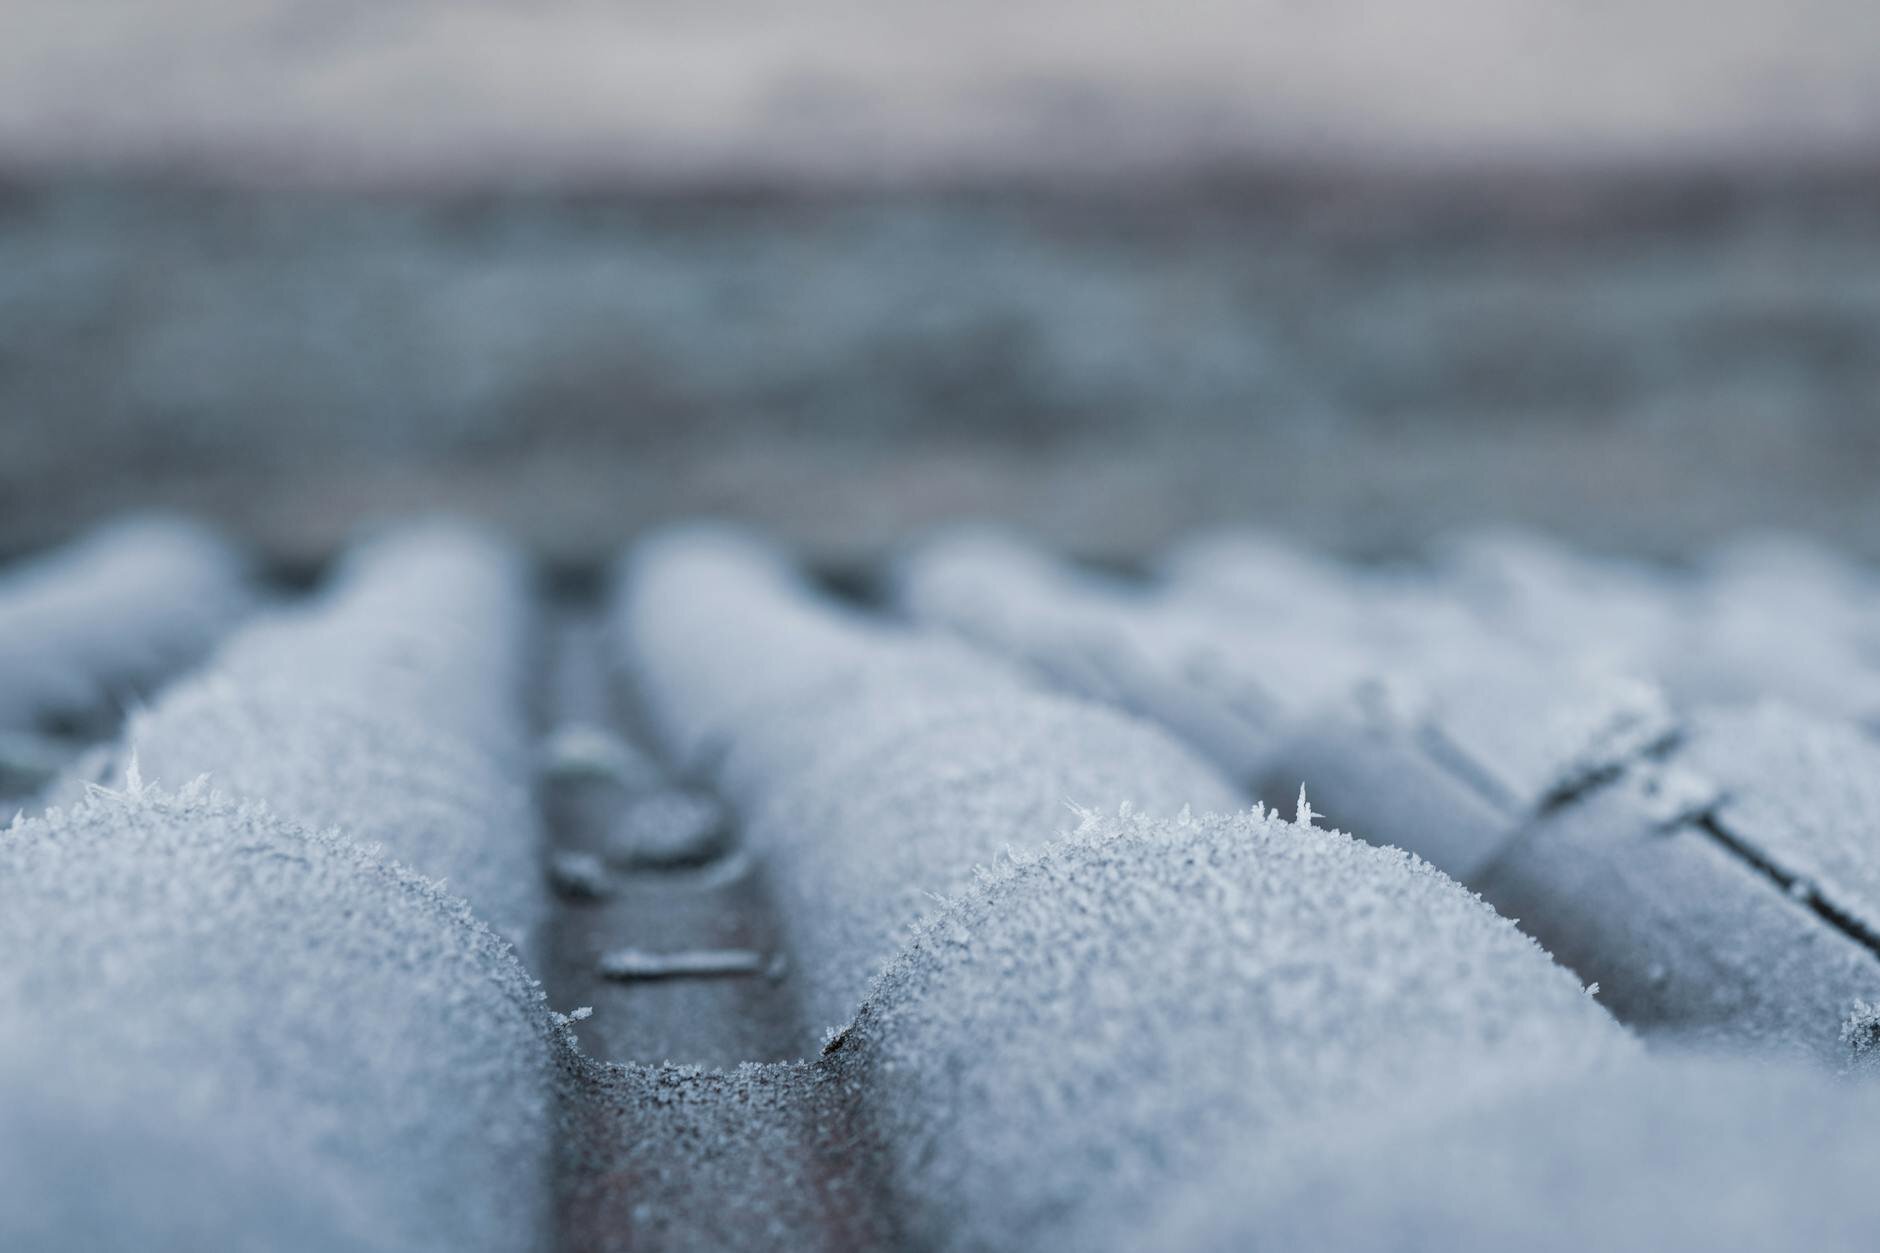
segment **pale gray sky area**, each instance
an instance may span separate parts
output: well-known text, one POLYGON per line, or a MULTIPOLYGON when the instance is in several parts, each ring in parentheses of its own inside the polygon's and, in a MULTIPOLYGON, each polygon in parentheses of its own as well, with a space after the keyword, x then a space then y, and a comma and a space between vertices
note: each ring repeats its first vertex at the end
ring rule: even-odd
POLYGON ((415 181, 504 178, 916 177, 1150 171, 1159 165, 1281 157, 1374 163, 1812 161, 1870 154, 1880 122, 1880 9, 1862 0, 1648 0, 1637 4, 1470 0, 1411 5, 1380 0, 1191 0, 1175 6, 1113 0, 870 4, 828 0, 776 6, 750 0, 349 4, 15 0, 0 45, 0 168, 124 162, 255 176, 415 181))

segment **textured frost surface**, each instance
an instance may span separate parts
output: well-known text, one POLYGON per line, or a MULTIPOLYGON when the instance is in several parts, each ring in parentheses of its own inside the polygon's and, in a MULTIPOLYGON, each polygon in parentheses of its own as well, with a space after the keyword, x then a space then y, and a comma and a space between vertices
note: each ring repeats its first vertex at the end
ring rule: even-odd
POLYGON ((1451 658, 1424 712, 1424 725, 1485 779, 1515 813, 1531 813, 1538 806, 1618 770, 1646 750, 1670 740, 1679 727, 1661 691, 1652 683, 1593 665, 1582 667, 1566 661, 1552 666, 1534 654, 1498 653, 1484 647, 1478 655, 1451 658))
MULTIPOLYGON (((824 700, 839 700, 846 691, 866 690, 878 671, 913 697, 915 683, 927 692, 984 682, 995 664, 942 644, 909 648, 907 636, 814 595, 777 555, 737 531, 711 527, 674 530, 641 545, 627 561, 619 584, 615 615, 630 674, 637 682, 655 729, 683 766, 710 770, 721 766, 730 733, 750 721, 793 715, 832 688, 824 700)), ((785 756, 816 752, 815 742, 800 736, 798 745, 743 743, 743 753, 785 756)))
POLYGON ((908 1247, 897 1235, 849 1113, 853 1102, 828 1065, 798 1061, 718 1070, 672 1065, 603 1066, 584 1069, 574 1103, 575 1133, 564 1143, 572 1166, 562 1174, 561 1227, 567 1246, 599 1253, 636 1253, 648 1249, 690 1253, 771 1250, 781 1253, 839 1253, 908 1247))
POLYGON ((126 735, 145 779, 174 789, 205 773, 218 790, 267 801, 275 810, 314 827, 338 827, 353 841, 377 844, 421 873, 448 880, 504 936, 523 944, 538 919, 542 898, 522 695, 530 638, 528 586, 517 556, 471 533, 436 525, 394 533, 354 553, 327 593, 306 605, 258 619, 231 639, 210 665, 133 719, 126 735))
POLYGON ((1433 575, 1459 602, 1469 607, 1491 630, 1565 659, 1605 662, 1622 669, 1635 668, 1641 660, 1661 655, 1682 625, 1687 608, 1687 585, 1669 572, 1581 554, 1535 534, 1515 531, 1485 530, 1464 535, 1446 546, 1433 575))
POLYGON ((1014 671, 945 641, 867 623, 814 596, 767 553, 719 532, 682 531, 648 543, 632 562, 617 609, 624 649, 660 728, 681 755, 714 743, 721 784, 740 813, 749 845, 765 859, 789 938, 807 1020, 821 1027, 849 1021, 876 970, 898 950, 913 922, 971 880, 972 869, 1008 848, 1036 849, 1075 822, 1069 805, 1113 807, 1126 801, 1152 813, 1231 808, 1238 798, 1216 772, 1154 728, 1098 706, 1037 691, 1014 671))
POLYGON ((1657 659, 1668 682, 1690 702, 1749 704, 1772 698, 1826 717, 1860 721, 1880 730, 1880 582, 1868 571, 1840 562, 1819 544, 1769 539, 1733 545, 1714 554, 1693 602, 1685 633, 1657 659))
POLYGON ((1715 820, 1760 857, 1794 879, 1793 889, 1798 898, 1818 897, 1873 935, 1880 935, 1880 745, 1853 728, 1808 717, 1780 706, 1765 707, 1714 713, 1698 719, 1679 762, 1712 778, 1724 797, 1715 820))
MULTIPOLYGON (((1430 752, 1517 816, 1616 767, 1645 747, 1661 742, 1676 729, 1670 708, 1625 649, 1615 655, 1540 633, 1519 630, 1484 609, 1471 579, 1447 583, 1414 569, 1317 570, 1303 554, 1289 554, 1276 543, 1221 539, 1189 549, 1175 563, 1171 596, 1204 598, 1225 607, 1228 620, 1222 630, 1244 635, 1261 629, 1256 620, 1292 605, 1315 605, 1325 631, 1343 631, 1349 647, 1365 658, 1366 683, 1389 698, 1366 702, 1383 717, 1413 730, 1430 752), (1269 589, 1281 576, 1306 589, 1303 598, 1289 601, 1269 589)), ((1529 592, 1537 582, 1552 589, 1538 613, 1559 613, 1557 599, 1577 603, 1593 595, 1576 588, 1597 583, 1591 574, 1570 579, 1562 556, 1559 576, 1509 580, 1529 592)), ((1274 660, 1290 674, 1297 662, 1277 656, 1274 660)), ((1526 561, 1502 563, 1529 574, 1526 561)), ((1532 560, 1525 547, 1512 550, 1532 560)))
POLYGON ((1604 662, 1614 669, 1653 675, 1684 708, 1779 699, 1824 716, 1880 723, 1880 583, 1871 572, 1838 559, 1819 544, 1775 537, 1742 540, 1717 550, 1695 570, 1653 569, 1614 559, 1582 556, 1536 536, 1488 531, 1471 534, 1450 545, 1435 572, 1438 586, 1472 611, 1491 632, 1536 646, 1565 663, 1604 662))
POLYGON ((1864 1067, 1871 1067, 1880 1057, 1875 1056, 1880 1050, 1880 1006, 1858 998, 1841 1028, 1840 1039, 1855 1063, 1864 1067))
POLYGON ((1602 985, 1602 1000, 1623 1020, 1641 1030, 1765 1053, 1802 1053, 1837 1068, 1848 1060, 1838 1032, 1856 999, 1880 1000, 1880 964, 1869 947, 1852 939, 1786 890, 1779 880, 1698 823, 1664 828, 1659 811, 1628 783, 1596 790, 1530 828, 1472 884, 1503 913, 1516 918, 1567 966, 1602 985))
POLYGON ((1065 689, 1162 721, 1238 777, 1256 775, 1288 713, 1345 689, 1354 674, 1348 657, 1325 655, 1281 678, 1276 669, 1247 665, 1240 649, 1202 616, 1159 604, 1151 598, 1059 564, 1046 555, 994 534, 971 532, 931 542, 900 564, 896 579, 899 607, 917 622, 947 629, 992 651, 1017 658, 1065 689))
POLYGON ((538 1247, 544 1218, 547 1081, 554 1034, 539 992, 507 947, 451 895, 335 836, 317 834, 194 788, 174 797, 151 790, 98 795, 0 834, 0 1066, 0 1105, 29 1115, 0 1123, 0 1160, 29 1162, 24 1175, 0 1171, 0 1248, 70 1248, 73 1233, 95 1233, 96 1247, 443 1250, 517 1250, 538 1247))
POLYGON ((1880 1193, 1872 1185, 1872 1163, 1880 1149, 1880 1092, 1793 1070, 1671 1054, 1512 1094, 1494 1102, 1468 1103, 1346 1137, 1336 1154, 1308 1145, 1304 1162, 1264 1179, 1249 1172, 1264 1156, 1231 1154, 1194 1189, 1183 1214, 1146 1246, 1203 1252, 1251 1249, 1450 1250, 1456 1253, 1610 1250, 1764 1253, 1775 1248, 1864 1253, 1880 1224, 1880 1193))
POLYGON ((0 731, 26 731, 50 722, 113 723, 119 708, 202 655, 251 604, 244 565, 222 541, 191 524, 164 518, 147 518, 115 524, 34 562, 0 569, 0 731))
POLYGON ((1328 804, 1367 834, 1444 858, 1445 867, 1463 874, 1492 849, 1454 835, 1471 817, 1459 809, 1414 823, 1393 806, 1400 791, 1441 792, 1441 783, 1420 776, 1443 770, 1514 821, 1668 737, 1676 726, 1657 688, 1591 660, 1569 662, 1485 630, 1463 606, 1407 572, 1348 572, 1266 540, 1222 538, 1184 550, 1170 564, 1176 583, 1133 595, 1117 594, 1014 544, 975 537, 935 544, 903 567, 901 601, 918 619, 947 624, 978 641, 1029 660, 1083 692, 1131 706, 1165 723, 1241 776, 1289 790, 1308 767, 1328 804), (1366 793, 1348 784, 1364 773, 1401 782, 1366 793), (1103 647, 1074 648, 1081 635, 1099 634, 1103 647), (1081 658, 1073 674, 1060 659, 1081 658))
POLYGON ((1490 529, 1462 535, 1442 548, 1433 567, 1390 571, 1349 569, 1315 560, 1273 538, 1230 534, 1188 542, 1163 563, 1172 587, 1215 603, 1271 618, 1304 603, 1325 619, 1401 634, 1406 619, 1437 614, 1451 623, 1428 637, 1440 645, 1487 634, 1504 646, 1531 648, 1558 666, 1648 676, 1665 687, 1680 708, 1778 699, 1826 716, 1880 724, 1880 579, 1869 569, 1841 560, 1819 543, 1776 537, 1747 539, 1719 548, 1694 569, 1661 568, 1574 552, 1536 535, 1490 529))
MULTIPOLYGON (((1140 1225, 1183 1179, 1211 1163, 1225 1141, 1253 1145, 1240 1164, 1251 1176, 1284 1160, 1326 1120, 1381 1116, 1411 1100, 1459 1099, 1470 1090, 1524 1078, 1567 1076, 1634 1048, 1580 984, 1510 923, 1422 861, 1336 833, 1247 812, 1163 822, 1139 816, 1089 816, 1076 835, 1034 859, 1007 859, 920 931, 917 941, 892 965, 831 1057, 844 1060, 916 1240, 950 1248, 1148 1248, 1140 1225)), ((1213 1203, 1232 1208, 1240 1190, 1220 1188, 1213 1203)))

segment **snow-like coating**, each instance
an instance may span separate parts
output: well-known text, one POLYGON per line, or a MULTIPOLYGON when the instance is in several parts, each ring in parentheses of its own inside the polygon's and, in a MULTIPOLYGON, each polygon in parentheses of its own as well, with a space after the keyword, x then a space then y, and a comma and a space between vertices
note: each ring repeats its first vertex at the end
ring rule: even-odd
POLYGON ((1185 613, 1141 593, 1060 564, 1043 553, 992 532, 974 531, 947 535, 926 544, 897 564, 895 594, 901 611, 921 624, 946 629, 995 653, 1019 659, 1058 686, 1162 722, 1240 779, 1259 777, 1290 715, 1343 694, 1357 676, 1355 656, 1337 651, 1335 638, 1314 664, 1296 667, 1287 673, 1251 666, 1204 615, 1185 613))
MULTIPOLYGON (((1118 591, 1010 542, 975 538, 940 541, 902 565, 899 602, 918 619, 945 623, 986 645, 1051 669, 1083 623, 1129 648, 1084 649, 1099 677, 1053 672, 1090 694, 1132 701, 1223 761, 1234 760, 1192 708, 1226 704, 1229 688, 1217 682, 1175 687, 1184 655, 1197 655, 1211 633, 1214 656, 1281 696, 1322 683, 1350 657, 1347 700, 1319 700, 1265 728, 1264 765, 1251 779, 1269 801, 1285 801, 1303 778, 1316 805, 1348 829, 1413 850, 1481 891, 1584 977, 1604 982, 1614 1011, 1642 1027, 1750 1047, 1798 1050, 1839 1066, 1848 1053, 1838 1034, 1856 998, 1880 999, 1880 967, 1869 943, 1828 914, 1880 935, 1880 861, 1866 849, 1880 804, 1874 748, 1857 730, 1773 724, 1771 715, 1679 714, 1647 673, 1677 646, 1727 653, 1683 578, 1576 556, 1530 538, 1480 535, 1457 542, 1433 568, 1337 566, 1268 538, 1229 535, 1191 542, 1166 560, 1167 583, 1118 591), (1722 837, 1700 825, 1714 812, 1722 837)), ((1854 569, 1739 555, 1716 569, 1794 588, 1793 602, 1852 632, 1866 584, 1854 569)))
MULTIPOLYGON (((1700 620, 1706 592, 1755 575, 1840 640, 1864 639, 1864 574, 1740 553, 1670 583, 1514 540, 1463 542, 1428 568, 1362 569, 1246 538, 1191 545, 1145 585, 1086 572, 995 537, 952 537, 907 558, 892 589, 913 627, 823 596, 780 555, 728 530, 675 529, 640 545, 617 572, 609 638, 661 761, 597 723, 561 722, 531 746, 524 695, 536 649, 528 573, 514 553, 474 533, 434 525, 364 545, 307 604, 260 618, 133 721, 110 789, 67 778, 69 805, 0 833, 0 1248, 317 1250, 782 1249, 1084 1250, 1290 1248, 1866 1248, 1879 1215, 1866 1176, 1873 1098, 1767 1064, 1784 1051, 1870 1075, 1880 1019, 1879 749, 1860 727, 1775 708, 1678 711, 1628 669, 1686 645, 1741 679, 1756 665, 1700 620), (762 940, 609 936, 585 969, 622 980, 769 980, 788 1061, 723 1070, 589 1062, 506 941, 543 919, 542 840, 528 791, 535 774, 627 792, 607 838, 547 859, 570 909, 594 909, 627 881, 737 850, 779 915, 762 940), (1755 1051, 1762 1065, 1642 1054, 1607 1011, 1642 1029, 1755 1051), (1335 831, 1355 818, 1480 887, 1479 899, 1422 858, 1335 831), (1282 796, 1296 820, 1243 804, 1232 778, 1282 796), (1611 609, 1613 650, 1576 649, 1611 609)), ((1859 650, 1797 668, 1812 683, 1859 650)))
POLYGON ((652 540, 630 563, 617 607, 622 644, 661 731, 680 754, 712 760, 769 872, 792 947, 792 980, 810 1023, 841 1024, 807 1080, 823 1126, 856 1125, 852 1168, 883 1179, 896 1238, 930 1247, 1132 1248, 1154 1203, 1233 1129, 1265 1128, 1272 1148, 1337 1111, 1376 1106, 1424 1082, 1471 1085, 1498 1076, 1567 1074, 1632 1047, 1599 1006, 1526 937, 1424 862, 1329 831, 1253 813, 1195 819, 1181 807, 1233 811, 1237 800, 1223 780, 1147 728, 1095 706, 1032 690, 1014 672, 931 638, 876 626, 819 599, 773 555, 721 533, 683 532, 652 540), (1067 801, 1087 805, 1066 842, 1067 801), (893 956, 864 1002, 867 974, 893 956))
POLYGON ((971 880, 972 869, 1008 848, 1036 849, 1075 823, 1069 805, 1113 808, 1124 802, 1169 817, 1184 808, 1225 811, 1239 803, 1234 789, 1212 769, 1157 729, 1093 704, 1036 690, 1016 671, 947 641, 871 623, 820 598, 767 551, 724 532, 681 530, 653 539, 636 551, 623 578, 616 613, 622 649, 658 730, 680 759, 714 758, 720 786, 740 813, 748 845, 765 859, 787 933, 808 1022, 827 1028, 848 1022, 876 970, 900 948, 912 923, 971 880))
POLYGON ((1202 601, 1221 609, 1223 635, 1263 639, 1267 617, 1310 612, 1320 634, 1341 634, 1364 661, 1363 684, 1388 695, 1380 710, 1387 719, 1406 725, 1488 796, 1517 816, 1622 764, 1637 752, 1668 739, 1677 729, 1670 707, 1633 650, 1606 651, 1587 641, 1613 637, 1587 629, 1592 589, 1634 586, 1615 572, 1602 581, 1550 547, 1505 538, 1458 544, 1453 560, 1462 573, 1445 579, 1411 568, 1341 569, 1268 539, 1229 535, 1192 543, 1167 562, 1169 599, 1202 601), (1512 603, 1528 613, 1503 612, 1512 603))
POLYGON ((1460 535, 1442 547, 1431 575, 1438 585, 1477 615, 1487 628, 1564 658, 1597 658, 1626 669, 1663 653, 1686 619, 1690 581, 1669 571, 1581 553, 1538 535, 1513 530, 1487 529, 1460 535))
POLYGON ((1595 665, 1581 666, 1566 658, 1551 664, 1543 657, 1523 650, 1499 650, 1485 646, 1473 656, 1463 649, 1431 667, 1430 696, 1422 715, 1426 736, 1434 736, 1519 816, 1618 770, 1644 752, 1674 739, 1680 725, 1661 690, 1650 681, 1595 665))
POLYGON ((902 564, 899 601, 917 620, 944 624, 983 644, 1024 658, 1085 694, 1122 703, 1161 721, 1277 802, 1304 778, 1337 819, 1368 836, 1418 851, 1461 878, 1475 873, 1526 815, 1671 736, 1676 724, 1656 687, 1593 662, 1561 664, 1555 657, 1483 630, 1466 611, 1402 574, 1350 573, 1275 543, 1245 537, 1200 543, 1171 559, 1174 582, 1125 596, 1010 542, 974 536, 935 543, 902 564))
POLYGON ((1710 556, 1681 634, 1655 659, 1668 684, 1688 701, 1744 705, 1777 699, 1823 717, 1861 721, 1880 730, 1880 582, 1872 571, 1843 562, 1819 544, 1765 538, 1728 545, 1710 556))
POLYGON ((1467 608, 1488 631, 1532 645, 1563 662, 1593 660, 1627 672, 1651 674, 1681 708, 1751 704, 1775 698, 1821 716, 1880 723, 1880 578, 1815 543, 1773 536, 1746 537, 1720 547, 1691 569, 1653 568, 1619 559, 1579 554, 1536 535, 1489 530, 1464 535, 1447 546, 1432 573, 1435 588, 1467 608))
POLYGON ((1355 1253, 1424 1249, 1462 1253, 1615 1251, 1619 1253, 1761 1253, 1773 1249, 1865 1253, 1880 1222, 1880 1191, 1872 1187, 1872 1163, 1880 1147, 1880 1093, 1801 1070, 1672 1054, 1510 1093, 1492 1102, 1457 1102, 1423 1117, 1367 1124, 1330 1145, 1302 1146, 1301 1161, 1275 1175, 1255 1176, 1249 1168, 1266 1160, 1257 1152, 1228 1156, 1192 1187, 1184 1211, 1144 1247, 1215 1253, 1250 1249, 1333 1249, 1355 1253))
MULTIPOLYGON (((792 717, 855 691, 867 695, 878 672, 885 672, 907 708, 919 709, 918 696, 986 683, 1002 691, 1018 685, 1017 674, 991 680, 999 666, 960 648, 934 643, 910 647, 908 635, 820 597, 790 569, 784 557, 733 528, 685 527, 655 536, 630 553, 617 582, 614 613, 629 679, 637 684, 653 729, 683 770, 709 772, 723 767, 729 732, 776 717, 792 717)), ((740 734, 742 759, 760 756, 765 767, 821 747, 807 737, 767 737, 740 734)))
POLYGON ((767 1251, 778 1253, 838 1253, 907 1247, 875 1174, 875 1157, 857 1136, 853 1093, 842 1084, 830 1058, 710 1070, 693 1065, 589 1066, 577 1076, 559 1200, 564 1247, 596 1253, 767 1251))
POLYGON ((52 723, 113 724, 120 709, 178 670, 198 660, 252 603, 245 565, 218 537, 192 524, 171 518, 148 517, 119 522, 32 562, 0 569, 0 732, 35 730, 52 723))
POLYGON ((1762 1053, 1799 1053, 1838 1069, 1849 1057, 1839 1031, 1857 1000, 1880 1001, 1880 964, 1872 950, 1837 928, 1701 822, 1663 823, 1655 801, 1640 794, 1656 770, 1650 765, 1561 809, 1529 829, 1471 883, 1498 909, 1515 919, 1570 968, 1602 985, 1602 1000, 1624 1021, 1643 1031, 1762 1053))
POLYGON ((1719 711, 1697 719, 1679 763, 1715 781, 1722 797, 1714 818, 1732 836, 1789 879, 1791 894, 1802 900, 1819 899, 1871 936, 1880 936, 1880 744, 1852 726, 1810 717, 1783 706, 1765 705, 1757 708, 1719 711))
POLYGON ((175 789, 206 773, 216 789, 267 802, 276 810, 315 827, 337 827, 354 841, 377 844, 421 873, 446 880, 500 933, 522 947, 539 920, 543 900, 536 821, 529 792, 533 755, 525 740, 524 679, 532 641, 528 580, 518 555, 472 532, 436 523, 393 533, 362 547, 341 567, 331 589, 308 604, 264 616, 231 638, 210 665, 131 720, 125 739, 146 780, 175 789))
POLYGON ((508 947, 451 894, 337 835, 310 832, 260 808, 211 794, 200 784, 173 795, 140 785, 102 793, 0 833, 0 1072, 0 1248, 85 1248, 502 1251, 544 1248, 549 1064, 559 1041, 539 991, 508 947))
MULTIPOLYGON (((860 1094, 863 1122, 882 1151, 901 1215, 916 1244, 931 1248, 1124 1249, 1156 1247, 1144 1224, 1228 1143, 1252 1144, 1239 1164, 1251 1178, 1287 1159, 1327 1121, 1383 1116, 1409 1101, 1459 1101, 1498 1084, 1568 1076, 1630 1053, 1633 1046, 1576 980, 1505 919, 1422 861, 1340 834, 1245 810, 1237 815, 1163 819, 1088 813, 1077 834, 1036 857, 1005 858, 918 933, 829 1055, 860 1094)), ((1233 1212, 1242 1192, 1231 1185, 1210 1192, 1211 1204, 1233 1212)))

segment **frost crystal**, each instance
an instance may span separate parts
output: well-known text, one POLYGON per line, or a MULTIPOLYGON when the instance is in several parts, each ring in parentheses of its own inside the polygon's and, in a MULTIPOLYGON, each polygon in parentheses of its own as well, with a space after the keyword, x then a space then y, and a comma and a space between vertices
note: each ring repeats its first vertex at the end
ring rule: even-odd
POLYGON ((1857 1061, 1874 1061, 1880 1050, 1880 1006, 1857 998, 1852 1010, 1843 1023, 1840 1032, 1840 1039, 1857 1061))

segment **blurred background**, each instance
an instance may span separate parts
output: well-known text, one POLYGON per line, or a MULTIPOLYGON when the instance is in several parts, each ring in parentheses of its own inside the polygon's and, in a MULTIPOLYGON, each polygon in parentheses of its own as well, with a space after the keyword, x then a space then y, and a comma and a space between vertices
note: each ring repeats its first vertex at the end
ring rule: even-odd
POLYGON ((1880 9, 1862 0, 1199 2, 756 3, 752 0, 385 0, 372 4, 275 0, 10 0, 0 41, 0 556, 40 546, 131 506, 180 506, 232 526, 286 562, 318 559, 363 522, 440 506, 490 518, 560 561, 592 560, 655 519, 704 511, 746 519, 841 562, 960 516, 1005 521, 1070 552, 1126 561, 1197 525, 1248 521, 1359 554, 1396 551, 1473 521, 1525 523, 1582 543, 1674 556, 1741 528, 1790 527, 1880 556, 1880 9))

